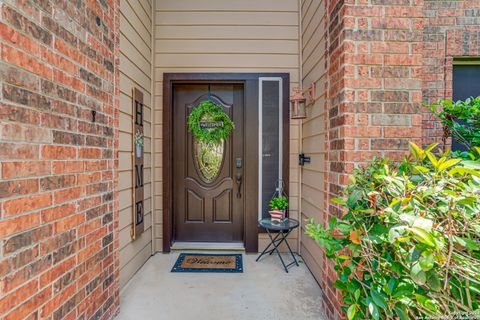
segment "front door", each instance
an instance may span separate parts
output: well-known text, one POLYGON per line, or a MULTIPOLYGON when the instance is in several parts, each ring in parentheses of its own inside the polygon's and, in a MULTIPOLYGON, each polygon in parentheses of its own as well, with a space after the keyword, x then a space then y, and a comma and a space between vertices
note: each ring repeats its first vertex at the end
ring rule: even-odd
POLYGON ((173 89, 173 195, 174 237, 175 241, 202 242, 242 242, 244 233, 244 196, 243 187, 244 147, 244 89, 243 84, 201 83, 197 84, 174 84, 173 89), (235 128, 229 138, 221 144, 215 145, 206 145, 196 140, 188 130, 187 119, 191 111, 201 102, 208 99, 222 106, 227 115, 233 120, 235 128))

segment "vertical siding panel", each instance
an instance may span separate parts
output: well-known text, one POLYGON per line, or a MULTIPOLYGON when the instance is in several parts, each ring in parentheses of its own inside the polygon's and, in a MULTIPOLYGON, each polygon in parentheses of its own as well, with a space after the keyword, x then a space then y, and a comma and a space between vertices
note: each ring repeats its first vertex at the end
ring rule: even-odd
MULTIPOLYGON (((304 89, 314 82, 315 88, 315 103, 309 107, 309 116, 302 124, 302 137, 303 151, 311 157, 311 163, 305 166, 302 171, 301 196, 301 217, 303 221, 312 218, 318 222, 326 209, 325 188, 326 172, 325 168, 326 108, 325 96, 326 80, 325 54, 326 50, 326 31, 325 24, 326 0, 318 1, 302 0, 302 78, 304 89)), ((301 239, 301 255, 316 278, 320 283, 324 263, 322 250, 314 241, 304 235, 304 229, 302 226, 301 239)))
POLYGON ((121 17, 120 30, 121 34, 120 43, 120 121, 119 128, 120 132, 119 159, 119 188, 120 216, 119 220, 120 244, 120 285, 121 289, 145 262, 151 254, 152 248, 152 214, 153 200, 151 196, 152 184, 151 174, 152 168, 150 159, 152 152, 152 143, 151 130, 153 119, 151 86, 152 82, 151 47, 152 17, 151 0, 121 0, 120 5, 121 17), (145 153, 144 181, 145 199, 145 231, 133 242, 130 235, 132 223, 131 213, 132 209, 131 195, 132 189, 132 161, 131 157, 132 141, 132 87, 138 87, 144 94, 145 113, 144 117, 145 153))

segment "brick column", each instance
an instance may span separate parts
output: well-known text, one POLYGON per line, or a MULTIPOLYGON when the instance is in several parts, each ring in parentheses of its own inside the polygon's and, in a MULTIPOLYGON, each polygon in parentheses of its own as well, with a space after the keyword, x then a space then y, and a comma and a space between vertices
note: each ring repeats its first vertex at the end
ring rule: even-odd
MULTIPOLYGON (((409 148, 408 141, 420 142, 422 135, 422 98, 421 85, 423 9, 423 0, 331 0, 328 9, 328 30, 329 34, 328 55, 328 116, 328 198, 338 197, 354 167, 365 163, 375 156, 383 156, 399 160, 409 148)), ((340 294, 332 287, 335 273, 331 265, 327 265, 325 272, 327 278, 323 286, 328 315, 330 319, 340 318, 340 294)), ((342 216, 342 210, 336 204, 329 202, 327 216, 335 215, 342 216)))
POLYGON ((118 77, 119 1, 9 0, 0 3, 0 131, 0 319, 111 319, 118 309, 118 200, 116 182, 118 163, 118 77))

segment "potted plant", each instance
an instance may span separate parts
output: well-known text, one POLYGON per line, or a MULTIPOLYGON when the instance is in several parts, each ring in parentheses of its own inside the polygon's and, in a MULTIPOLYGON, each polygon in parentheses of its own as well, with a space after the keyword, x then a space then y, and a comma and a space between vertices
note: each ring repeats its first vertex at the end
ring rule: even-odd
POLYGON ((285 212, 288 206, 288 202, 287 197, 283 196, 274 196, 270 201, 269 205, 270 211, 269 211, 271 218, 272 221, 279 221, 285 218, 285 212))
POLYGON ((136 157, 139 158, 142 156, 143 139, 143 135, 141 132, 137 131, 135 135, 135 149, 136 157))

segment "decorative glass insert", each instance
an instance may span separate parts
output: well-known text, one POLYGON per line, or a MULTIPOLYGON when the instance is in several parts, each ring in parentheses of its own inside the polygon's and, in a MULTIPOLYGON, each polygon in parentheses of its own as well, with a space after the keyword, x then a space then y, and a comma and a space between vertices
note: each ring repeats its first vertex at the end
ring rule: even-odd
POLYGON ((193 149, 194 147, 194 156, 197 168, 201 177, 203 178, 205 182, 211 183, 217 178, 221 170, 222 165, 224 156, 225 146, 224 139, 219 144, 209 143, 202 142, 194 138, 193 149))

